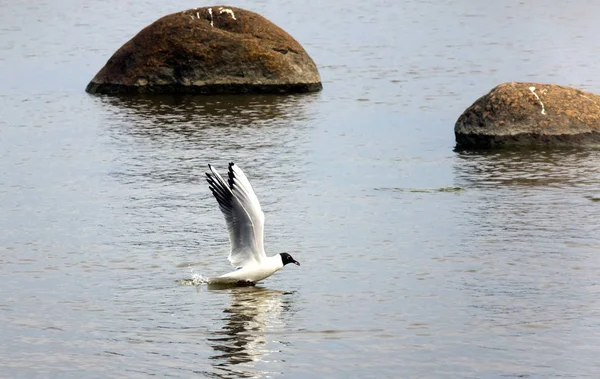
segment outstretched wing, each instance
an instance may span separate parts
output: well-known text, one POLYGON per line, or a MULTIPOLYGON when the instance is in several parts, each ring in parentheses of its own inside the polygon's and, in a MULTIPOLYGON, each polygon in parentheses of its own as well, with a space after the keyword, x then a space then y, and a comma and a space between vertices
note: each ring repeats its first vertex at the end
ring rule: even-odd
POLYGON ((225 181, 213 167, 209 165, 210 173, 206 173, 210 189, 216 199, 223 214, 229 231, 231 250, 228 259, 234 267, 241 267, 253 262, 259 263, 266 257, 263 244, 264 214, 261 209, 259 202, 250 183, 240 168, 233 163, 229 163, 228 181, 225 181))

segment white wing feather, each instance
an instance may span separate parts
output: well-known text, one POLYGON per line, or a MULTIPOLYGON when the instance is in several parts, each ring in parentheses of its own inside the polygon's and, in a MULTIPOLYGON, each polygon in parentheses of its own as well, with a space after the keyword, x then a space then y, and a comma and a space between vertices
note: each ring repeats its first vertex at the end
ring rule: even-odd
POLYGON ((261 209, 259 202, 250 183, 241 169, 233 163, 230 162, 227 183, 213 167, 209 164, 210 173, 206 174, 210 189, 217 200, 226 222, 229 232, 231 251, 228 258, 234 267, 242 267, 254 263, 259 263, 266 257, 263 244, 264 214, 261 209))

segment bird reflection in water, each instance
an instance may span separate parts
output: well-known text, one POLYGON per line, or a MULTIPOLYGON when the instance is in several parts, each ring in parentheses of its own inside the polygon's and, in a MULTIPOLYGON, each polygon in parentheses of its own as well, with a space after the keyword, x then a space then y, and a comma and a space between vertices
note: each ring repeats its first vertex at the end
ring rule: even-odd
POLYGON ((291 306, 291 292, 285 292, 266 289, 259 287, 230 288, 231 305, 224 311, 225 315, 223 319, 225 325, 219 330, 214 333, 214 337, 208 338, 209 343, 216 353, 211 358, 214 369, 214 377, 260 377, 269 374, 256 368, 256 362, 267 362, 267 357, 273 353, 279 351, 286 343, 282 339, 285 333, 277 333, 285 328, 285 314, 290 312, 291 306))

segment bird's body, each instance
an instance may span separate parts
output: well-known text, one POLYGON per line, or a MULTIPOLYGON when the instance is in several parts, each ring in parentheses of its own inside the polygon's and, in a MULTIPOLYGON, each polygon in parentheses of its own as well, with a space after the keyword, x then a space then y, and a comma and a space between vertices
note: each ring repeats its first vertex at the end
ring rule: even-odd
POLYGON ((236 270, 218 277, 208 279, 210 284, 253 284, 270 276, 289 263, 300 264, 287 253, 282 253, 267 258, 264 250, 263 241, 264 215, 253 189, 245 175, 234 163, 229 163, 228 181, 225 181, 213 167, 209 165, 210 173, 206 174, 210 189, 215 197, 224 216, 229 232, 231 250, 228 259, 236 270))
POLYGON ((274 255, 276 256, 268 257, 260 264, 250 264, 228 273, 215 278, 210 279, 210 284, 236 284, 255 283, 272 275, 284 266, 279 255, 274 255))

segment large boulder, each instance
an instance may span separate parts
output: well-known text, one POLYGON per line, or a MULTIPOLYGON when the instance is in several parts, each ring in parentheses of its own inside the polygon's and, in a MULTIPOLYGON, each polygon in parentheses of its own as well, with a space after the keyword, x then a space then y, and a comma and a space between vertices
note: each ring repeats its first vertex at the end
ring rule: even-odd
POLYGON ((481 148, 541 146, 573 146, 585 144, 600 144, 600 96, 591 93, 560 85, 512 82, 500 84, 464 111, 455 124, 455 133, 457 148, 481 148))
POLYGON ((145 93, 150 92, 171 93, 175 92, 192 93, 275 93, 320 91, 322 85, 316 65, 299 43, 283 30, 258 14, 238 8, 227 6, 212 6, 192 9, 164 16, 142 30, 115 53, 87 86, 86 91, 93 93, 145 93))

